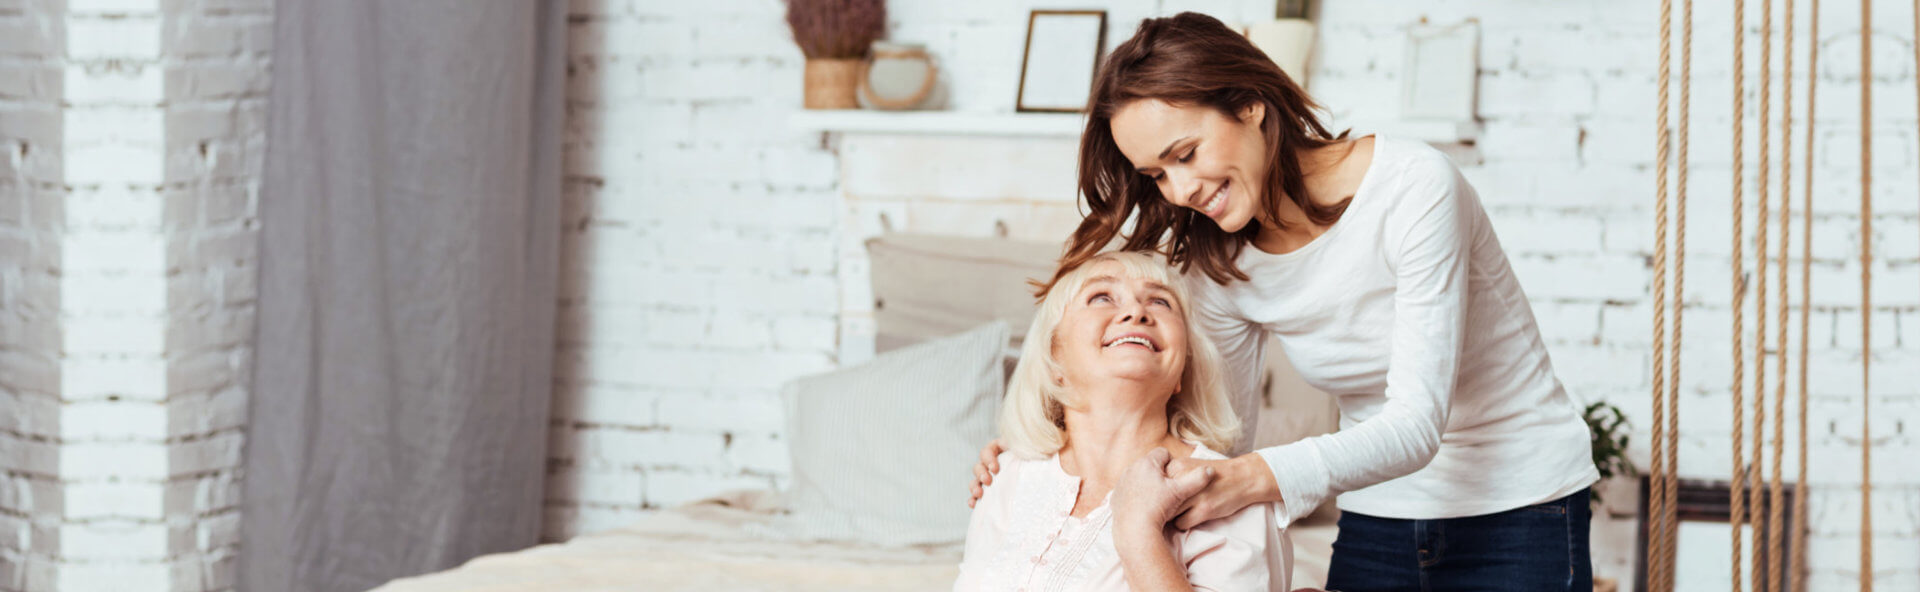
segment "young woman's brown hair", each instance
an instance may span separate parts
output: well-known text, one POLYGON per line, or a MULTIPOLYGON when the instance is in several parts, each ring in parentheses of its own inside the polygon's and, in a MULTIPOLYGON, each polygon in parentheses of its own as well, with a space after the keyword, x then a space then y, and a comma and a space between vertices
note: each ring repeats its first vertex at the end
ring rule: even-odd
POLYGON ((1216 282, 1248 279, 1233 261, 1264 224, 1282 228, 1279 198, 1292 199, 1315 225, 1330 225, 1340 217, 1348 202, 1322 207, 1307 198, 1297 151, 1325 146, 1346 137, 1331 135, 1315 113, 1318 106, 1260 49, 1213 17, 1188 11, 1171 17, 1145 19, 1133 37, 1119 45, 1104 59, 1093 84, 1079 154, 1079 187, 1089 211, 1072 235, 1056 276, 1038 291, 1042 298, 1055 280, 1100 252, 1133 218, 1133 228, 1125 237, 1124 250, 1162 251, 1183 273, 1195 266, 1216 282), (1235 118, 1253 104, 1263 105, 1265 116, 1260 127, 1265 140, 1267 166, 1258 209, 1258 221, 1230 234, 1211 221, 1166 201, 1152 179, 1139 173, 1116 145, 1111 128, 1112 117, 1125 105, 1142 99, 1158 99, 1174 105, 1203 106, 1235 118))

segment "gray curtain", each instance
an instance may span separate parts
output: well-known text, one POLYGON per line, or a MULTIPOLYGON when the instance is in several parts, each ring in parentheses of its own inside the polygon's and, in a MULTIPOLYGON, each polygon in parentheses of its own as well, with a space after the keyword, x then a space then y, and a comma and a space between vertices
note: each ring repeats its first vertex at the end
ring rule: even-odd
POLYGON ((260 195, 261 246, 256 351, 246 444, 237 589, 255 592, 365 590, 394 578, 451 568, 474 556, 531 546, 539 537, 554 343, 566 27, 563 1, 359 0, 282 0, 277 4, 265 174, 260 195))

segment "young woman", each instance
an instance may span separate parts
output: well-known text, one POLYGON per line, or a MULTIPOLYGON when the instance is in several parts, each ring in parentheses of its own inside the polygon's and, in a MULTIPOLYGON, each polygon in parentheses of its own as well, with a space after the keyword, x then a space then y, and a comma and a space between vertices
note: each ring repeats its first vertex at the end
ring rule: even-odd
MULTIPOLYGON (((1169 469, 1213 468, 1219 476, 1186 503, 1175 525, 1188 528, 1256 503, 1278 502, 1285 525, 1337 494, 1342 514, 1326 587, 1336 590, 1510 590, 1589 589, 1588 488, 1598 478, 1580 411, 1556 378, 1527 302, 1473 189, 1443 154, 1416 140, 1374 136, 1356 139, 1332 135, 1316 116, 1316 105, 1257 48, 1210 16, 1189 13, 1147 21, 1106 59, 1095 81, 1080 152, 1080 185, 1088 215, 1069 241, 1064 268, 1095 254, 1127 228, 1125 249, 1163 251, 1188 279, 1198 326, 1221 350, 1242 421, 1252 424, 1267 335, 1274 335, 1307 382, 1339 398, 1341 431, 1220 461, 1175 459, 1169 469)), ((988 448, 975 477, 990 484, 995 447, 988 448)))
POLYGON ((1164 530, 1182 500, 1205 485, 1210 473, 1202 468, 1170 477, 1164 469, 1172 457, 1219 459, 1238 433, 1238 423, 1229 405, 1217 351, 1204 335, 1190 334, 1186 290, 1158 258, 1136 252, 1100 254, 1062 270, 1054 292, 1045 299, 1030 328, 1001 413, 1001 437, 1010 449, 997 459, 1005 471, 972 512, 957 590, 1099 591, 1104 590, 1289 590, 1290 546, 1270 504, 1251 505, 1219 520, 1174 532, 1164 530))

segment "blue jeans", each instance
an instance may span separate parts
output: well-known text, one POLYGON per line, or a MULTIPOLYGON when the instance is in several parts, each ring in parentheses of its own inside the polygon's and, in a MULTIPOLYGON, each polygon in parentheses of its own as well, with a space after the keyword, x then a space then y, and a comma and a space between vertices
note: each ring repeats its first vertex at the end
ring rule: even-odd
POLYGON ((1346 511, 1340 516, 1327 583, 1329 591, 1353 592, 1418 590, 1424 592, 1479 590, 1517 591, 1592 590, 1589 544, 1590 490, 1585 489, 1557 500, 1488 515, 1430 520, 1380 518, 1346 511))

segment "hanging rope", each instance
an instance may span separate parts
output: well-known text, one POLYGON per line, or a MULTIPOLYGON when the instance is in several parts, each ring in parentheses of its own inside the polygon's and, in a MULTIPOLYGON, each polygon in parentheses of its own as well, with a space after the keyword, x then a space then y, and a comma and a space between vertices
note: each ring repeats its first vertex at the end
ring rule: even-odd
POLYGON ((1861 205, 1860 215, 1861 231, 1861 321, 1862 369, 1861 473, 1861 591, 1871 592, 1873 586, 1871 500, 1870 374, 1871 362, 1871 307, 1872 215, 1871 182, 1872 145, 1871 138, 1871 84, 1872 80, 1871 57, 1871 0, 1861 0, 1861 120, 1860 128, 1861 150, 1860 185, 1861 205))
POLYGON ((1668 123, 1672 0, 1661 0, 1660 5, 1660 37, 1658 67, 1656 125, 1656 149, 1655 242, 1653 254, 1654 275, 1652 280, 1653 310, 1652 341, 1652 439, 1649 508, 1650 518, 1645 526, 1649 543, 1647 561, 1652 590, 1664 590, 1662 577, 1671 554, 1667 547, 1664 490, 1669 477, 1665 463, 1667 442, 1666 425, 1666 335, 1665 296, 1667 269, 1669 127, 1668 123))
POLYGON ((1674 248, 1674 274, 1671 294, 1673 318, 1668 388, 1665 394, 1668 408, 1665 453, 1666 474, 1662 493, 1665 512, 1662 518, 1664 526, 1663 540, 1667 555, 1663 560, 1662 580, 1665 584, 1663 591, 1672 591, 1674 572, 1673 556, 1677 549, 1677 451, 1679 447, 1679 398, 1681 365, 1680 356, 1682 339, 1683 301, 1685 277, 1689 148, 1693 0, 1683 0, 1682 44, 1678 142, 1677 200, 1674 248))
POLYGON ((1781 138, 1779 251, 1777 258, 1777 329, 1775 346, 1776 384, 1774 399, 1772 460, 1768 499, 1766 585, 1769 590, 1779 588, 1782 574, 1783 495, 1782 466, 1787 378, 1788 324, 1788 288, 1791 204, 1791 164, 1792 90, 1794 14, 1794 0, 1784 0, 1784 12, 1781 138))
POLYGON ((1734 0, 1733 103, 1732 152, 1731 231, 1732 289, 1732 393, 1731 452, 1733 485, 1730 489, 1730 512, 1732 592, 1740 592, 1742 588, 1742 547, 1740 535, 1745 518, 1746 492, 1742 478, 1744 474, 1743 442, 1744 436, 1744 330, 1743 325, 1745 292, 1743 240, 1744 222, 1743 186, 1744 104, 1744 40, 1745 0, 1734 0))
POLYGON ((1819 0, 1811 0, 1810 10, 1805 149, 1802 229, 1801 302, 1798 398, 1798 475, 1790 545, 1794 551, 1791 561, 1791 592, 1803 592, 1805 588, 1805 540, 1808 487, 1808 401, 1811 299, 1812 216, 1813 156, 1819 39, 1819 0))
POLYGON ((1762 26, 1760 32, 1758 139, 1756 198, 1758 218, 1755 227, 1755 307, 1753 407, 1754 429, 1751 440, 1752 460, 1745 466, 1745 475, 1737 480, 1738 486, 1748 489, 1747 523, 1752 525, 1751 539, 1754 558, 1750 567, 1754 592, 1769 592, 1765 579, 1763 559, 1765 536, 1760 488, 1763 481, 1764 439, 1767 423, 1766 403, 1768 391, 1767 384, 1768 293, 1769 267, 1768 235, 1770 219, 1770 127, 1772 28, 1773 0, 1762 0, 1762 26))

